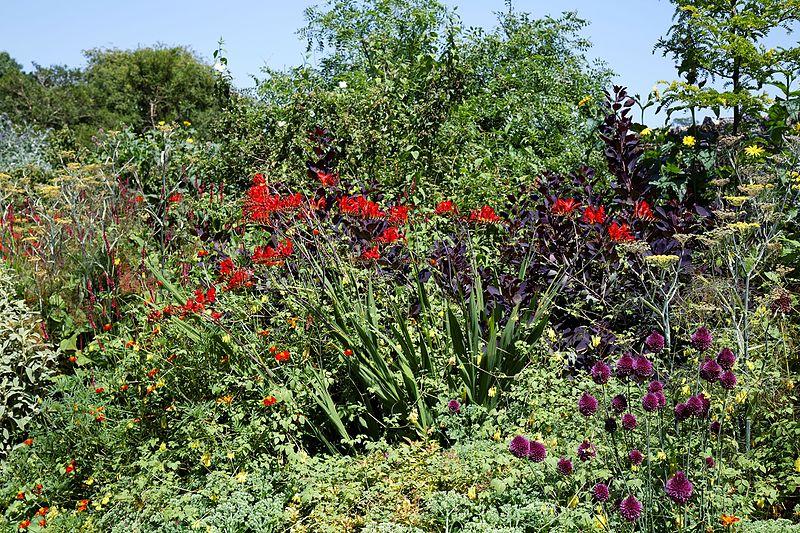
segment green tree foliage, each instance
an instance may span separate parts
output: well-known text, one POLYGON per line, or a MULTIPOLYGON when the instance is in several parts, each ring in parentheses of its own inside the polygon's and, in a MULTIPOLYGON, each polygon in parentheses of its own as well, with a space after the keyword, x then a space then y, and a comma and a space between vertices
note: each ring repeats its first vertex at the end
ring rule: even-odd
POLYGON ((666 104, 682 100, 686 105, 672 109, 701 107, 712 108, 718 115, 721 108, 733 108, 735 133, 739 130, 743 114, 763 111, 765 104, 764 95, 757 93, 775 72, 784 69, 796 54, 792 49, 768 50, 764 43, 771 31, 778 29, 789 31, 800 18, 800 0, 672 0, 676 7, 674 22, 666 37, 659 40, 656 46, 676 61, 679 75, 685 76, 686 83, 673 83, 667 92, 666 104), (725 89, 721 91, 705 85, 710 80, 723 82, 725 89))
POLYGON ((330 168, 363 185, 376 182, 425 196, 433 190, 482 198, 508 190, 546 168, 571 169, 583 159, 593 140, 593 106, 577 106, 587 95, 597 103, 609 73, 601 66, 591 67, 582 54, 589 44, 578 35, 586 23, 572 14, 538 20, 513 11, 501 14, 498 27, 490 32, 465 29, 455 14, 436 0, 330 0, 326 5, 306 10, 307 24, 300 32, 318 58, 318 68, 307 65, 283 72, 269 71, 258 87, 259 104, 225 116, 218 133, 228 145, 221 152, 220 175, 245 176, 255 170, 271 170, 279 179, 292 180, 297 168, 312 157, 306 133, 316 126, 328 129, 333 137, 337 156, 330 168))
POLYGON ((191 121, 202 131, 220 107, 214 92, 218 79, 212 69, 186 47, 160 47, 132 50, 108 50, 94 49, 86 52, 87 66, 83 69, 60 66, 44 67, 36 64, 31 72, 25 72, 5 51, 0 56, 0 113, 6 113, 12 121, 50 129, 69 128, 79 141, 87 141, 99 128, 118 129, 124 124, 140 132, 162 121, 191 121))

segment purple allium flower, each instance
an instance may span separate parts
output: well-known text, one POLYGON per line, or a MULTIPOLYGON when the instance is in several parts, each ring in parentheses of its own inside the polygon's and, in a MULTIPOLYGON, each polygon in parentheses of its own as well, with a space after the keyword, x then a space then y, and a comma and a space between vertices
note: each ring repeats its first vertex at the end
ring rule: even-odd
POLYGON ((628 405, 627 401, 625 396, 621 394, 612 397, 611 403, 612 409, 618 413, 620 413, 626 410, 628 405))
POLYGON ((588 393, 584 393, 579 400, 578 405, 579 410, 581 414, 587 417, 592 416, 597 410, 598 406, 598 402, 595 397, 588 393))
POLYGON ((630 495, 620 502, 618 508, 621 515, 626 521, 632 522, 636 520, 641 516, 642 508, 641 503, 632 495, 630 495))
POLYGON ((652 393, 657 397, 659 408, 664 407, 666 404, 666 400, 665 396, 662 391, 652 393))
POLYGON ((643 454, 637 449, 634 449, 629 452, 628 457, 632 464, 638 466, 643 462, 644 458, 643 454))
POLYGON ((679 421, 682 421, 687 419, 692 415, 685 403, 679 403, 675 405, 674 411, 676 419, 679 421))
POLYGON ((591 370, 591 375, 593 380, 596 384, 601 385, 606 384, 609 380, 611 373, 611 369, 609 365, 602 361, 597 361, 593 366, 591 370))
POLYGON ((717 357, 717 362, 722 369, 727 370, 731 370, 735 363, 737 358, 731 349, 726 347, 722 349, 719 353, 717 357))
POLYGON ((660 403, 657 396, 653 393, 647 393, 642 399, 642 406, 646 411, 651 412, 658 410, 660 403))
POLYGON ((704 351, 710 348, 713 342, 713 338, 711 333, 706 327, 702 326, 695 333, 691 335, 691 340, 693 345, 696 349, 700 351, 704 351))
POLYGON ((721 366, 715 361, 709 357, 708 357, 701 363, 699 373, 701 378, 707 381, 712 382, 716 381, 722 371, 721 366))
POLYGON ((665 345, 665 339, 660 333, 655 330, 653 330, 651 334, 645 339, 645 344, 650 351, 656 353, 662 351, 665 345))
POLYGON ((571 460, 565 457, 561 457, 558 462, 557 466, 558 472, 565 476, 570 476, 573 472, 573 468, 574 470, 573 464, 571 460))
POLYGON ((592 489, 592 493, 595 500, 599 502, 604 502, 608 501, 610 495, 609 486, 603 483, 597 483, 592 489))
POLYGON ((720 432, 721 427, 721 423, 717 420, 713 420, 715 421, 712 421, 709 427, 709 431, 715 436, 717 436, 720 432))
POLYGON ((686 408, 689 413, 694 416, 701 416, 703 409, 702 395, 698 395, 696 396, 691 396, 686 402, 686 408))
POLYGON ((623 428, 630 431, 634 430, 637 426, 637 420, 635 416, 631 413, 627 413, 622 416, 622 424, 623 428))
POLYGON ((624 353, 616 363, 616 369, 618 376, 622 377, 626 377, 632 375, 634 370, 634 360, 629 353, 624 353))
POLYGON ((449 411, 454 414, 459 412, 461 407, 461 405, 459 401, 455 399, 453 399, 448 402, 447 406, 449 411))
POLYGON ((715 461, 713 457, 709 456, 707 458, 706 456, 705 462, 708 469, 713 469, 715 466, 715 461))
POLYGON ((532 461, 537 463, 542 462, 546 458, 547 452, 545 446, 542 442, 538 441, 530 441, 529 445, 528 458, 532 461))
POLYGON ((688 479, 684 472, 678 471, 675 475, 666 482, 665 489, 670 498, 677 503, 684 504, 691 498, 693 490, 693 484, 688 479))
POLYGON ((642 379, 642 380, 648 378, 653 375, 654 371, 652 362, 644 356, 639 356, 634 359, 634 372, 637 378, 642 379))
POLYGON ((521 458, 527 457, 529 452, 530 446, 530 442, 528 438, 522 435, 516 435, 511 441, 509 445, 509 449, 512 454, 516 457, 521 458))
POLYGON ((596 447, 587 440, 585 440, 577 447, 577 454, 579 459, 583 462, 588 461, 596 456, 596 447))
POLYGON ((654 380, 649 383, 647 388, 648 392, 653 393, 663 392, 664 384, 660 381, 654 380))
POLYGON ((737 379, 734 373, 730 370, 726 370, 719 376, 719 382, 723 389, 730 390, 734 389, 737 383, 737 379))
POLYGON ((611 417, 607 418, 606 418, 604 425, 605 429, 606 432, 610 433, 614 433, 617 429, 617 422, 615 418, 611 417))

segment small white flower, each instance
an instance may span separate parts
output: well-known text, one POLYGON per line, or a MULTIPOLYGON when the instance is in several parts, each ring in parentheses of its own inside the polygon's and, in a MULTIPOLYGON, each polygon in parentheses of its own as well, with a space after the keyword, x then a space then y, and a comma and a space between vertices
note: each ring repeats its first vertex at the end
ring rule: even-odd
POLYGON ((281 127, 285 127, 287 123, 286 121, 280 120, 282 121, 278 121, 277 126, 283 128, 281 127))
POLYGON ((224 73, 228 70, 226 65, 220 62, 215 62, 212 68, 216 71, 220 73, 224 73))
POLYGON ((347 82, 345 81, 341 81, 338 83, 338 87, 341 89, 346 89, 347 87, 347 82))

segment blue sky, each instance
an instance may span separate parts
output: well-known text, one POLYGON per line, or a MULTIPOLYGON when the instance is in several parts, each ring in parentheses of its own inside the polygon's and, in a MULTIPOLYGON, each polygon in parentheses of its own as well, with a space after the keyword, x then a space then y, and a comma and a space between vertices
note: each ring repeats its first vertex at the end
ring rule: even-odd
MULTIPOLYGON (((306 56, 305 45, 295 33, 303 24, 303 9, 318 2, 311 0, 231 0, 227 1, 185 0, 80 0, 73 2, 50 0, 0 0, 0 50, 6 50, 28 70, 34 61, 42 65, 61 64, 76 66, 84 64, 82 50, 98 47, 132 48, 160 43, 171 45, 188 45, 203 57, 210 58, 220 37, 224 39, 230 68, 237 85, 244 87, 252 85, 250 75, 258 75, 263 64, 277 69, 301 64, 306 56)), ((514 0, 515 10, 529 12, 538 17, 574 10, 591 23, 583 32, 594 44, 589 57, 604 59, 618 75, 614 81, 628 86, 633 93, 647 94, 657 80, 675 78, 674 65, 670 60, 652 52, 656 39, 665 34, 671 23, 673 7, 667 0, 514 0)), ((456 6, 466 26, 493 27, 496 19, 494 13, 506 9, 504 0, 445 0, 446 5, 456 6)), ((796 42, 797 38, 780 40, 777 44, 787 45, 796 42)))

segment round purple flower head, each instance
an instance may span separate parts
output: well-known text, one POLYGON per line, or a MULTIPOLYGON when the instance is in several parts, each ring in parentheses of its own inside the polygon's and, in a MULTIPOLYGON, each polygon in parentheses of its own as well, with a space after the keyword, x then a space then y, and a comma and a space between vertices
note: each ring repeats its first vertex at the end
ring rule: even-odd
POLYGON ((632 495, 630 495, 620 502, 618 508, 621 515, 624 519, 630 522, 634 522, 641 516, 642 508, 641 503, 632 495))
POLYGON ((649 412, 655 411, 659 409, 660 403, 658 397, 653 393, 647 393, 642 399, 642 405, 645 410, 649 412))
POLYGON ((595 500, 599 502, 604 502, 608 501, 610 495, 609 486, 603 483, 597 483, 592 489, 592 493, 595 500))
POLYGON ((737 383, 737 379, 734 373, 730 370, 726 370, 719 376, 719 382, 723 389, 730 390, 734 389, 737 383))
POLYGON ((720 433, 721 427, 721 423, 717 420, 713 420, 715 421, 712 421, 709 427, 709 431, 715 436, 716 436, 720 433))
POLYGON ((615 418, 611 417, 607 418, 606 418, 604 425, 605 429, 606 432, 610 433, 614 433, 617 429, 617 422, 615 418))
POLYGON ((622 424, 623 428, 630 431, 634 430, 637 426, 637 420, 635 416, 631 413, 627 413, 622 416, 622 424))
POLYGON ((592 416, 597 410, 598 406, 598 402, 595 397, 588 393, 584 393, 579 400, 578 405, 579 410, 581 414, 587 417, 592 416))
POLYGON ((678 471, 675 475, 666 482, 665 489, 670 498, 677 503, 684 504, 691 498, 693 490, 693 484, 688 479, 684 472, 678 471))
POLYGON ((700 351, 704 351, 710 348, 713 342, 713 338, 711 333, 706 327, 702 326, 695 333, 691 335, 691 340, 693 345, 696 349, 700 351))
POLYGON ((461 408, 461 405, 459 401, 455 399, 453 399, 448 402, 447 406, 449 411, 454 414, 459 412, 461 408))
POLYGON ((722 367, 715 361, 708 356, 700 365, 699 373, 701 378, 707 381, 712 382, 716 381, 722 371, 722 367))
POLYGON ((735 363, 737 358, 731 349, 726 347, 722 349, 719 353, 717 357, 717 362, 722 369, 727 370, 731 370, 735 363))
POLYGON ((601 385, 605 384, 609 381, 611 373, 611 369, 609 365, 602 361, 597 361, 593 366, 591 370, 591 375, 593 380, 596 384, 601 385))
POLYGON ((625 396, 621 394, 612 397, 611 403, 612 409, 618 413, 620 413, 626 410, 628 405, 627 401, 625 396))
POLYGON ((557 466, 558 472, 565 476, 570 476, 573 472, 573 468, 574 470, 573 464, 571 460, 565 457, 561 457, 558 462, 557 466))
POLYGON ((542 462, 546 458, 547 452, 545 446, 542 442, 538 441, 530 441, 528 454, 528 458, 532 461, 537 463, 542 462))
POLYGON ((617 361, 616 365, 616 369, 618 376, 622 377, 626 377, 632 375, 634 370, 634 366, 635 362, 631 355, 626 353, 617 361))
POLYGON ((682 421, 687 419, 692 415, 688 408, 686 403, 679 403, 675 405, 674 411, 676 419, 679 421, 682 421))
POLYGON ((587 440, 585 440, 577 447, 577 454, 579 459, 583 462, 588 461, 596 456, 596 447, 587 440))
POLYGON ((634 366, 633 370, 637 378, 642 379, 648 378, 653 375, 654 371, 652 362, 644 356, 637 356, 634 360, 634 366))
POLYGON ((712 469, 715 467, 715 461, 713 457, 709 456, 707 457, 706 457, 705 461, 707 468, 712 469))
POLYGON ((660 333, 655 330, 653 330, 651 334, 645 339, 645 344, 650 351, 654 353, 658 353, 664 349, 665 343, 665 339, 660 333))
POLYGON ((664 407, 666 404, 666 398, 662 391, 652 393, 657 397, 659 408, 664 407))
POLYGON ((703 411, 703 406, 702 395, 697 395, 695 396, 691 396, 686 402, 686 409, 694 416, 700 416, 703 411))
POLYGON ((643 454, 637 449, 634 449, 629 452, 628 457, 632 464, 638 466, 643 462, 644 458, 643 454))
POLYGON ((660 381, 654 380, 649 383, 647 388, 648 392, 653 393, 663 392, 664 384, 660 381))
POLYGON ((511 441, 509 445, 509 449, 512 454, 516 457, 521 458, 527 457, 529 452, 530 446, 530 442, 528 438, 522 435, 516 435, 511 441))

